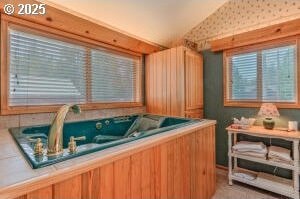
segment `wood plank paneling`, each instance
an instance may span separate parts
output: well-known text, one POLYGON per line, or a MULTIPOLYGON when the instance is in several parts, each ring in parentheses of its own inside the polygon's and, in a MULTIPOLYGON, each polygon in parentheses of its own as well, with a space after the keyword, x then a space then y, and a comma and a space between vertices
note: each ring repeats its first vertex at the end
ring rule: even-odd
POLYGON ((53 199, 81 199, 81 184, 82 186, 81 179, 82 175, 79 175, 74 177, 56 184, 54 186, 53 195, 53 199))
POLYGON ((160 199, 161 197, 161 147, 159 146, 157 146, 153 148, 154 158, 154 165, 153 172, 154 170, 153 176, 154 174, 154 184, 155 184, 154 188, 155 196, 154 198, 156 199, 160 199))
POLYGON ((142 156, 141 167, 141 180, 142 178, 141 187, 142 197, 140 198, 146 199, 155 197, 155 187, 154 168, 154 153, 153 149, 150 149, 143 151, 141 155, 142 156))
MULTIPOLYGON (((114 192, 115 188, 114 187, 115 181, 114 168, 114 164, 112 163, 110 164, 108 164, 101 167, 100 178, 100 198, 102 199, 111 198, 115 198, 114 192)), ((115 182, 117 183, 119 182, 117 181, 115 182)))
POLYGON ((193 110, 185 111, 185 117, 188 118, 203 118, 203 109, 191 109, 193 110))
POLYGON ((163 143, 165 144, 160 145, 160 198, 163 199, 168 198, 168 146, 169 144, 167 143, 163 143))
POLYGON ((142 153, 138 153, 131 156, 131 198, 142 198, 142 153))
POLYGON ((25 196, 21 196, 14 199, 27 199, 27 195, 23 195, 25 196))
POLYGON ((185 52, 185 94, 186 98, 185 103, 185 109, 188 110, 203 108, 203 60, 202 55, 192 51, 188 50, 186 51, 185 52))
POLYGON ((147 199, 208 199, 212 197, 215 191, 216 182, 215 161, 215 127, 211 126, 203 129, 197 130, 186 135, 178 137, 170 141, 143 150, 133 154, 128 157, 124 157, 113 162, 102 166, 61 182, 29 193, 15 199, 38 199, 42 198, 51 199, 124 199, 129 198, 134 199, 138 199, 142 198, 147 199))
POLYGON ((27 199, 52 199, 53 195, 52 197, 52 186, 48 186, 48 187, 43 188, 36 191, 34 191, 30 193, 27 194, 27 199))
MULTIPOLYGON (((194 52, 183 47, 176 47, 156 53, 148 55, 146 58, 146 100, 147 112, 156 114, 185 117, 186 115, 185 111, 191 111, 197 109, 203 108, 203 59, 201 55, 196 52, 194 52)), ((189 114, 188 117, 198 118, 203 117, 201 112, 196 114, 189 114)))
POLYGON ((185 198, 183 195, 183 185, 184 187, 183 180, 183 170, 186 168, 183 168, 183 162, 181 162, 183 157, 183 153, 181 145, 182 145, 182 138, 178 138, 176 141, 176 143, 173 143, 174 151, 173 150, 174 155, 173 174, 174 177, 173 182, 173 197, 174 199, 178 199, 185 198))
POLYGON ((167 149, 167 198, 174 198, 174 179, 175 181, 174 174, 174 146, 176 142, 176 140, 168 142, 167 149))
POLYGON ((130 189, 131 185, 130 180, 130 173, 131 169, 130 164, 130 157, 119 160, 117 160, 114 164, 114 198, 119 199, 129 199, 130 197, 130 189))
POLYGON ((92 191, 93 187, 91 186, 99 186, 100 188, 100 185, 98 181, 93 181, 93 177, 99 173, 99 169, 95 169, 93 170, 92 170, 83 174, 82 175, 82 179, 81 177, 82 183, 81 181, 82 187, 82 193, 81 191, 82 198, 88 199, 92 199, 92 191))

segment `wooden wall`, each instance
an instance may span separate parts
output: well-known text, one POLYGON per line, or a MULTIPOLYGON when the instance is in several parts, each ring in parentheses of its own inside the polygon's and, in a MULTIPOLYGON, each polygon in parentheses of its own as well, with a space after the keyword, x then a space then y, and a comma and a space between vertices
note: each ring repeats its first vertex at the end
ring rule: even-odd
POLYGON ((146 59, 145 73, 146 75, 146 98, 147 112, 157 114, 175 116, 184 116, 184 84, 184 58, 183 47, 174 48, 158 52, 147 56, 146 59))
MULTIPOLYGON (((53 28, 69 33, 87 38, 104 43, 109 45, 118 47, 132 51, 147 54, 159 51, 163 48, 156 44, 144 41, 140 39, 120 31, 116 31, 110 27, 84 19, 72 13, 61 10, 54 7, 46 4, 46 14, 42 15, 34 15, 30 14, 24 15, 20 15, 15 12, 11 16, 38 24, 53 28)), ((40 4, 40 2, 36 0, 24 0, 20 1, 8 0, 0 0, 0 11, 4 16, 4 6, 7 4, 11 4, 17 9, 19 3, 26 4, 40 4)))
POLYGON ((177 199, 208 199, 212 197, 215 191, 216 186, 215 155, 215 126, 210 126, 180 137, 126 157, 64 181, 27 194, 15 199, 124 199, 128 198, 137 199, 177 199))
POLYGON ((155 114, 175 116, 198 118, 203 118, 203 60, 202 55, 184 47, 176 47, 170 49, 151 54, 146 56, 146 64, 145 68, 146 74, 146 90, 145 88, 146 96, 146 102, 147 112, 155 114))

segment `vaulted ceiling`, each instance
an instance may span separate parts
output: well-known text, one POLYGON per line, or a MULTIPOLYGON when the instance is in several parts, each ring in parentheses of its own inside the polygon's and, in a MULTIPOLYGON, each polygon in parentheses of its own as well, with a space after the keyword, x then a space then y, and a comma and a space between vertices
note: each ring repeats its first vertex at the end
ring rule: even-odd
POLYGON ((45 0, 45 2, 55 7, 83 17, 98 23, 106 25, 142 39, 168 47, 181 38, 194 27, 210 15, 226 2, 228 0, 88 0, 45 0))
POLYGON ((206 49, 209 48, 209 41, 253 30, 284 22, 299 18, 300 18, 300 0, 230 0, 225 3, 216 11, 204 20, 202 21, 189 32, 185 36, 186 39, 198 44, 198 50, 206 49))

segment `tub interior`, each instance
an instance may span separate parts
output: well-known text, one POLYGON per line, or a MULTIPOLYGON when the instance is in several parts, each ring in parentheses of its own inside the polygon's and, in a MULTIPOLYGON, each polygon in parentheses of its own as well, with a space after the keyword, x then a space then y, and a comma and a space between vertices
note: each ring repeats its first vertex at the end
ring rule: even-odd
POLYGON ((169 117, 146 114, 142 114, 138 115, 135 115, 101 119, 97 120, 82 121, 76 122, 65 123, 63 129, 63 142, 64 154, 60 157, 50 159, 46 155, 42 158, 34 156, 34 142, 30 141, 41 137, 45 150, 47 147, 48 134, 50 129, 50 125, 30 127, 11 128, 9 131, 14 138, 25 157, 26 157, 33 168, 37 168, 67 159, 88 153, 98 151, 107 148, 145 137, 170 130, 195 121, 190 119, 169 117), (71 136, 78 137, 85 136, 86 139, 81 141, 76 141, 79 151, 73 154, 68 153, 68 144, 71 136))

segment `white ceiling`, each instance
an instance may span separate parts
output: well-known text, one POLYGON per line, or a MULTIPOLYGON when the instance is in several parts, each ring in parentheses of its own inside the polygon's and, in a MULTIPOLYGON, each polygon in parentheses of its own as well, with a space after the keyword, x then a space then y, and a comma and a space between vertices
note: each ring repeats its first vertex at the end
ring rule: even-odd
POLYGON ((145 40, 169 47, 176 40, 181 38, 190 30, 215 11, 228 0, 87 0, 40 0, 53 6, 91 20, 98 23, 104 24, 145 40))

